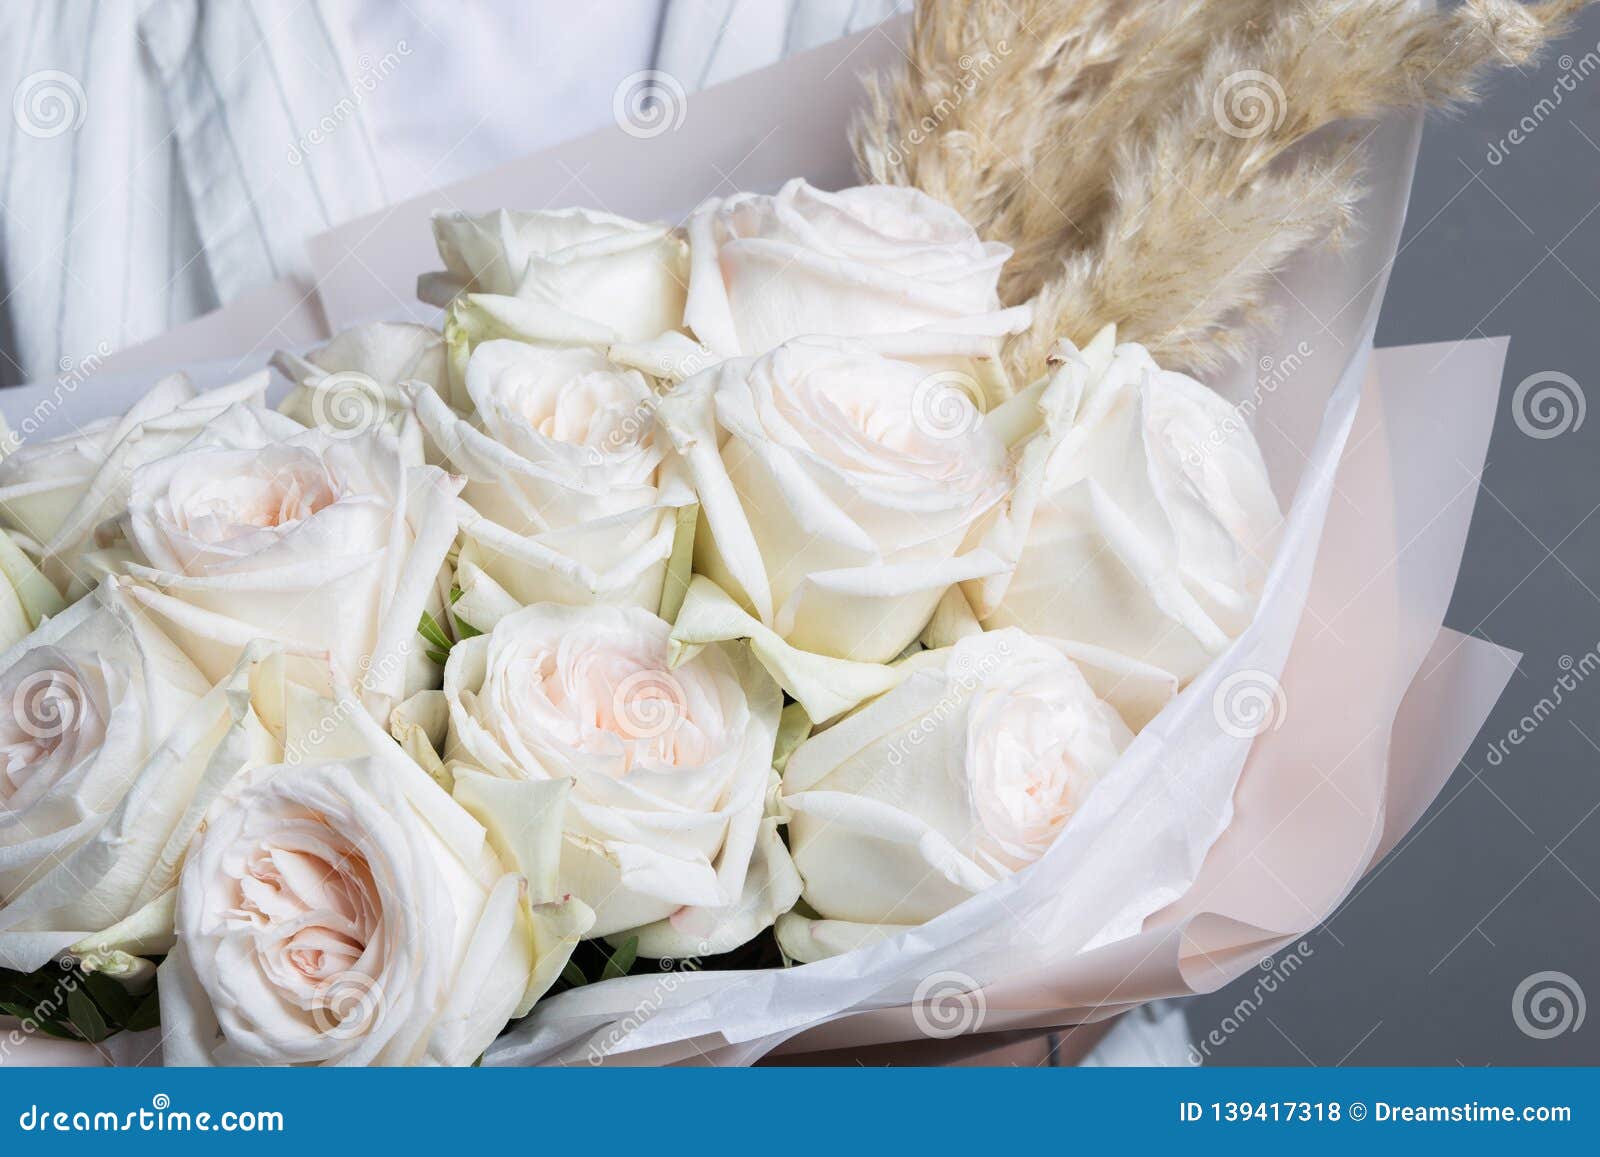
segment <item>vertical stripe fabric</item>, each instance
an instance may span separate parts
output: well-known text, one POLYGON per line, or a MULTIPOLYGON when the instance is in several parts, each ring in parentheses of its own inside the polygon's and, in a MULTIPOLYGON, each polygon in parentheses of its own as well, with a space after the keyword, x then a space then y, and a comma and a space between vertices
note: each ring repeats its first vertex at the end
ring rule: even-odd
MULTIPOLYGON (((0 385, 64 375, 81 378, 85 367, 279 277, 305 271, 305 241, 324 229, 381 207, 388 198, 362 76, 377 66, 358 57, 348 41, 362 5, 339 0, 3 0, 0 4, 0 98, 11 98, 11 117, 0 125, 0 385)), ((600 70, 644 65, 654 37, 654 65, 691 92, 861 29, 909 7, 911 0, 663 0, 633 4, 637 35, 586 48, 573 34, 608 36, 604 20, 586 26, 552 19, 531 32, 526 12, 515 22, 486 0, 441 20, 413 18, 431 53, 472 52, 503 27, 558 40, 518 55, 515 44, 484 66, 504 69, 507 59, 538 60, 535 49, 581 55, 600 70)), ((613 77, 560 80, 553 72, 549 106, 537 134, 519 134, 516 107, 460 108, 449 115, 515 154, 550 139, 550 116, 581 130, 606 121, 613 77)), ((428 78, 414 71, 391 83, 415 87, 384 93, 400 123, 388 127, 403 152, 406 108, 475 104, 483 95, 427 92, 428 78)))
POLYGON ((666 8, 655 68, 674 77, 686 91, 694 91, 771 64, 787 56, 860 31, 912 7, 912 0, 666 0, 666 8))
POLYGON ((305 238, 385 203, 383 185, 360 105, 349 79, 357 67, 316 0, 8 0, 0 8, 0 76, 13 113, 0 129, 0 385, 73 373, 118 349, 151 337, 277 277, 305 269, 305 238))

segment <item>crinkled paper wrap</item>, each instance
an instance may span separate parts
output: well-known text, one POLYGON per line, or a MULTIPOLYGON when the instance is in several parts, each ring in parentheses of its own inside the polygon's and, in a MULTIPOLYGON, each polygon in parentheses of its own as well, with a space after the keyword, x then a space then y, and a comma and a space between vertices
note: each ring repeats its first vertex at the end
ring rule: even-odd
MULTIPOLYGON (((1370 353, 1375 321, 1403 220, 1420 133, 1419 117, 1389 121, 1371 136, 1372 184, 1354 244, 1339 254, 1309 254, 1282 278, 1280 323, 1223 392, 1249 412, 1288 520, 1255 624, 1143 732, 1044 859, 921 928, 845 955, 784 971, 648 973, 576 989, 544 1001, 491 1049, 484 1063, 748 1063, 773 1050, 790 1053, 920 1039, 919 985, 936 978, 982 987, 982 1012, 968 1027, 988 1032, 1099 1020, 1150 999, 1218 988, 1321 921, 1417 819, 1450 774, 1506 682, 1513 660, 1499 648, 1440 629, 1460 562, 1497 398, 1505 345, 1494 340, 1370 353), (1214 704, 1267 678, 1282 688, 1268 703, 1273 726, 1251 742, 1219 727, 1214 704)), ((437 206, 545 205, 566 170, 582 169, 585 189, 562 194, 636 216, 681 219, 713 165, 754 189, 796 174, 835 188, 850 171, 844 124, 859 91, 854 72, 889 60, 895 46, 876 30, 692 98, 682 130, 649 142, 608 131, 332 232, 311 247, 321 266, 322 305, 338 325, 395 312, 396 297, 429 262, 427 212, 437 206), (658 158, 664 180, 637 180, 658 158)), ((43 426, 124 406, 148 378, 109 379, 47 410, 43 426)), ((13 426, 56 393, 48 385, 0 395, 13 426)), ((230 332, 271 331, 283 310, 264 306, 231 319, 230 332)), ((122 1037, 101 1046, 110 1057, 135 1063, 150 1052, 150 1040, 122 1037)), ((224 381, 236 364, 195 367, 200 382, 224 381)))

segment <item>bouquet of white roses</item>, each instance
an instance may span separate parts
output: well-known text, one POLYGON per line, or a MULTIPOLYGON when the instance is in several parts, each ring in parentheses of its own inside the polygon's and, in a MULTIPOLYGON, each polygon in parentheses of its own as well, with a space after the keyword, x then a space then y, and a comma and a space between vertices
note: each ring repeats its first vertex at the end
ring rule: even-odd
MULTIPOLYGON (((433 223, 442 271, 420 271, 419 297, 444 311, 437 325, 374 321, 273 361, 290 393, 270 408, 266 373, 211 392, 167 377, 120 416, 11 448, 0 463, 1 640, 0 968, 31 975, 64 956, 85 989, 47 1017, 29 996, 7 1009, 72 1037, 160 1022, 168 1063, 510 1064, 711 1041, 747 1058, 850 1011, 929 1002, 928 983, 960 978, 958 996, 1129 940, 1187 893, 1230 821, 1233 792, 1254 742, 1284 722, 1284 671, 1313 579, 1318 538, 1360 391, 1377 297, 1344 326, 1353 345, 1293 383, 1310 424, 1258 445, 1254 411, 1104 327, 1066 328, 1051 292, 1003 293, 1014 250, 909 181, 825 191, 796 178, 774 193, 713 197, 674 228, 587 209, 439 213, 433 223)), ((1391 255, 1416 137, 1402 122, 1373 147, 1393 168, 1374 232, 1337 281, 1358 286, 1391 255)))

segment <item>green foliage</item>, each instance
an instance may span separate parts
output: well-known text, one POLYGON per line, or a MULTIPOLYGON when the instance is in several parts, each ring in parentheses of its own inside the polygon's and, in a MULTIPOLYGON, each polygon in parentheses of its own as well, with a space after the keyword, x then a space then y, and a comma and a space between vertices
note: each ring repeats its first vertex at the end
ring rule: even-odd
POLYGON ((616 979, 627 975, 635 962, 638 954, 638 937, 634 936, 627 940, 613 952, 602 970, 601 979, 616 979))
MULTIPOLYGON (((467 623, 458 616, 451 615, 454 622, 454 639, 447 633, 444 628, 428 611, 424 610, 419 621, 418 632, 429 645, 425 653, 430 660, 442 666, 447 662, 450 651, 456 642, 482 635, 481 631, 467 623)), ((450 602, 453 607, 463 593, 458 586, 452 586, 450 593, 450 602)))
POLYGON ((567 987, 578 987, 587 984, 591 974, 598 980, 616 979, 629 974, 638 962, 638 936, 629 938, 613 950, 602 939, 581 942, 562 970, 561 979, 567 987))
POLYGON ((154 987, 145 995, 132 994, 117 981, 100 973, 85 974, 77 967, 63 968, 53 965, 29 974, 0 969, 0 1011, 23 1022, 23 1030, 40 1032, 57 1039, 97 1043, 120 1031, 141 1031, 159 1025, 159 999, 154 987))

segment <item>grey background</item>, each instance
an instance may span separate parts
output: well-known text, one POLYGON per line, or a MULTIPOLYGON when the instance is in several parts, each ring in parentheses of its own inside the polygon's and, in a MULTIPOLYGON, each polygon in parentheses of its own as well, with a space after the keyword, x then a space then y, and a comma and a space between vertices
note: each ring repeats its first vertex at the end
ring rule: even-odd
POLYGON ((1523 652, 1524 657, 1496 711, 1424 821, 1332 918, 1306 939, 1311 951, 1287 980, 1244 1017, 1234 1015, 1256 986, 1254 975, 1186 1006, 1194 1039, 1238 1023, 1206 1060, 1210 1065, 1600 1064, 1600 1007, 1590 1009, 1583 1025, 1547 1039, 1529 1037, 1512 1018, 1513 996, 1523 979, 1545 970, 1566 973, 1591 1002, 1600 1002, 1600 675, 1593 674, 1496 767, 1487 760, 1489 748, 1556 687, 1564 656, 1578 663, 1600 643, 1600 412, 1558 437, 1536 440, 1520 430, 1510 409, 1513 390, 1530 375, 1556 370, 1576 379, 1588 402, 1600 408, 1600 10, 1591 8, 1537 69, 1507 72, 1492 80, 1489 100, 1456 117, 1429 121, 1406 229, 1379 325, 1379 346, 1512 335, 1501 403, 1460 579, 1446 622, 1451 627, 1523 652), (1489 154, 1526 116, 1535 128, 1496 165, 1489 154), (1575 87, 1554 110, 1537 110, 1564 72, 1575 87))

